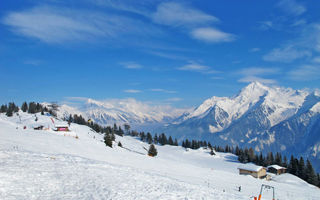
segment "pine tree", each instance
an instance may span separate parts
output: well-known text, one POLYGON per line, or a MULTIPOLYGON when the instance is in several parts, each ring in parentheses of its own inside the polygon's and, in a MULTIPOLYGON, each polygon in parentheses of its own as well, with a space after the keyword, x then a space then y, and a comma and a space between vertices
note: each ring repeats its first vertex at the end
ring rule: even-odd
POLYGON ((124 124, 124 129, 125 127, 126 134, 129 134, 130 128, 131 128, 129 124, 124 124))
POLYGON ((22 107, 21 105, 21 109, 23 112, 27 112, 28 108, 28 106, 27 102, 23 102, 22 107))
POLYGON ((299 164, 298 162, 297 176, 305 180, 305 165, 303 157, 300 157, 299 164))
POLYGON ((253 149, 253 148, 250 147, 248 151, 248 162, 254 162, 255 158, 255 153, 253 149))
POLYGON ((312 165, 310 161, 308 160, 307 159, 307 163, 305 171, 305 180, 309 183, 315 185, 319 184, 318 183, 317 177, 312 165))
POLYGON ((120 141, 118 143, 119 148, 120 147, 122 147, 122 145, 120 141))
POLYGON ((13 110, 9 108, 8 107, 6 114, 8 117, 14 116, 13 115, 13 110))
POLYGON ((152 136, 148 131, 147 136, 147 140, 148 144, 151 144, 153 141, 152 136))
POLYGON ((1 105, 0 112, 1 113, 6 113, 8 108, 7 105, 1 105))
POLYGON ((30 102, 28 108, 28 113, 34 114, 35 112, 36 114, 36 106, 35 102, 30 102))
POLYGON ((157 132, 154 136, 153 140, 155 144, 158 144, 158 137, 157 132))
POLYGON ((176 138, 175 137, 174 144, 172 145, 177 146, 178 146, 178 142, 176 138))
POLYGON ((173 140, 171 136, 169 136, 168 143, 169 145, 173 145, 174 144, 173 140))
POLYGON ((288 157, 284 156, 282 165, 280 165, 286 168, 288 167, 287 158, 288 157))
POLYGON ((279 165, 280 167, 282 164, 282 157, 280 153, 278 151, 276 154, 275 160, 275 164, 279 165))
POLYGON ((212 146, 210 149, 210 154, 211 156, 216 155, 214 152, 212 146))
POLYGON ((151 144, 148 151, 148 155, 153 157, 156 156, 157 156, 157 150, 153 144, 151 144))
POLYGON ((105 134, 104 141, 104 142, 106 145, 107 146, 111 147, 112 149, 112 139, 110 134, 105 134))

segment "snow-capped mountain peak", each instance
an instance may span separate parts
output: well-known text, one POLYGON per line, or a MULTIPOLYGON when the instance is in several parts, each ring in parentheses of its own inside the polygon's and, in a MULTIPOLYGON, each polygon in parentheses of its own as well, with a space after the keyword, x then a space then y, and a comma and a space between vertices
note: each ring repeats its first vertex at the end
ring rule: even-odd
POLYGON ((103 125, 111 125, 114 123, 120 124, 128 123, 134 126, 143 124, 166 123, 181 115, 187 109, 177 109, 172 107, 168 105, 154 105, 148 102, 144 102, 138 101, 132 98, 124 99, 112 99, 100 101, 88 98, 89 99, 83 99, 75 104, 74 102, 68 102, 74 106, 69 106, 68 103, 60 106, 58 114, 61 117, 66 117, 72 114, 80 114, 84 117, 92 120, 103 125))

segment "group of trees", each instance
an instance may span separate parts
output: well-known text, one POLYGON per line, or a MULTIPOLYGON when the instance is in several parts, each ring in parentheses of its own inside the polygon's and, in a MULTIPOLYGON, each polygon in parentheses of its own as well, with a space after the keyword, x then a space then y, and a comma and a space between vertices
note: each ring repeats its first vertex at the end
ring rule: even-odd
POLYGON ((204 141, 200 141, 194 140, 191 141, 187 139, 182 141, 182 145, 181 146, 185 148, 196 149, 198 149, 202 147, 207 148, 207 147, 211 148, 213 146, 209 143, 211 142, 204 141))
MULTIPOLYGON (((48 106, 52 106, 53 107, 48 108, 39 103, 32 102, 26 103, 28 102, 23 102, 21 106, 21 110, 24 112, 30 113, 33 114, 41 112, 41 114, 44 114, 44 112, 48 112, 53 115, 56 116, 55 113, 56 113, 55 109, 58 107, 54 107, 53 104, 48 106)), ((9 117, 13 116, 13 114, 19 112, 20 108, 13 102, 9 102, 11 103, 1 105, 0 109, 0 113, 7 113, 5 114, 9 117)))
POLYGON ((15 103, 14 102, 10 102, 7 106, 7 104, 1 105, 0 109, 0 113, 7 113, 5 114, 9 117, 13 116, 13 113, 15 113, 19 111, 19 107, 15 105, 15 103))

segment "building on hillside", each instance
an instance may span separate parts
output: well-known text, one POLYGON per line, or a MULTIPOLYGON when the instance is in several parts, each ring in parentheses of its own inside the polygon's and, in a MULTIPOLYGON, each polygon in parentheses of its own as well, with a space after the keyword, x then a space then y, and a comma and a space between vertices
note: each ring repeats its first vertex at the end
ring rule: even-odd
POLYGON ((57 126, 56 124, 54 130, 57 131, 69 131, 69 127, 66 123, 66 125, 62 124, 58 124, 57 126))
POLYGON ((287 169, 287 168, 277 165, 271 165, 267 167, 267 171, 271 173, 273 173, 277 175, 284 174, 282 173, 286 173, 287 169))
POLYGON ((261 166, 258 166, 251 163, 247 163, 249 164, 244 164, 238 167, 240 176, 241 175, 250 175, 256 178, 263 178, 267 177, 266 170, 267 169, 261 166))

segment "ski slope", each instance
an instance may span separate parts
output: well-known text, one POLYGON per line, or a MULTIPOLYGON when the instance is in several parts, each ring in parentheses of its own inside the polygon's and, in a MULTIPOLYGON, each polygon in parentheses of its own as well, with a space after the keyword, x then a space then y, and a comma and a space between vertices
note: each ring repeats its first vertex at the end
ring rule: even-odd
MULTIPOLYGON (((289 174, 274 176, 271 181, 259 180, 250 176, 238 175, 237 168, 240 164, 234 155, 227 153, 219 153, 215 156, 210 156, 208 150, 203 149, 187 151, 181 147, 167 146, 156 146, 159 155, 154 158, 147 156, 143 147, 148 148, 149 145, 131 137, 117 137, 113 148, 109 148, 102 142, 103 136, 93 131, 88 127, 75 124, 70 125, 71 132, 56 132, 51 130, 53 126, 50 117, 37 114, 38 122, 34 121, 36 116, 20 112, 20 117, 15 115, 9 118, 0 113, 0 199, 6 200, 17 199, 140 199, 223 199, 246 200, 258 195, 262 183, 274 186, 276 190, 276 199, 306 199, 315 200, 320 198, 320 190, 298 178, 289 174), (41 124, 50 130, 32 130, 32 126, 41 124), (119 140, 126 149, 120 148, 116 144, 119 140), (241 193, 237 190, 241 186, 241 193)), ((263 199, 272 199, 271 191, 264 191, 263 199)), ((56 119, 54 123, 63 123, 56 119)))

